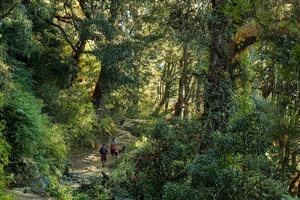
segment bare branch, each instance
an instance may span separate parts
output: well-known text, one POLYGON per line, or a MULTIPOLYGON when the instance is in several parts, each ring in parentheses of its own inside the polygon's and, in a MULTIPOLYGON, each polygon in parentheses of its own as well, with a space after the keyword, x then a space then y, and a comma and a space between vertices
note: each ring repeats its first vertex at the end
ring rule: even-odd
POLYGON ((58 28, 60 30, 64 37, 67 42, 70 46, 74 52, 78 52, 77 51, 76 45, 75 47, 69 38, 68 37, 68 36, 65 31, 60 25, 56 24, 49 20, 46 21, 46 22, 51 25, 58 28))
POLYGON ((16 2, 8 11, 8 12, 0 16, 0 20, 1 20, 10 14, 11 14, 11 13, 15 7, 16 7, 18 3, 19 3, 21 2, 16 2))

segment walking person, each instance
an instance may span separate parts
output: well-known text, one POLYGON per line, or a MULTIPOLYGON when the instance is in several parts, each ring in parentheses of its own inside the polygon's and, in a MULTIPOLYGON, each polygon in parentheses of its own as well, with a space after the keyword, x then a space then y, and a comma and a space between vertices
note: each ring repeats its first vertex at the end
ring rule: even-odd
POLYGON ((111 140, 110 147, 111 155, 115 157, 118 155, 116 155, 117 147, 117 142, 115 137, 113 137, 112 142, 111 140))
POLYGON ((105 145, 104 143, 100 148, 99 151, 101 157, 102 167, 105 167, 106 166, 107 158, 108 150, 105 145))

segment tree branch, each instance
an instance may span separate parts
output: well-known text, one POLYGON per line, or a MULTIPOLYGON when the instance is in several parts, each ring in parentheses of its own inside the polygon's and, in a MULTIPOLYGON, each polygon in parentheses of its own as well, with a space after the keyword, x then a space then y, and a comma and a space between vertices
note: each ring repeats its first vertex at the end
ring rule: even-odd
POLYGON ((12 10, 16 7, 18 3, 19 3, 21 2, 16 2, 8 11, 8 12, 0 16, 0 20, 1 20, 10 14, 11 14, 12 10))
POLYGON ((228 49, 228 53, 233 60, 235 56, 240 53, 244 50, 249 46, 255 43, 257 40, 258 35, 259 35, 257 26, 255 24, 251 24, 244 27, 242 27, 240 31, 239 30, 235 37, 233 37, 227 48, 228 49))
POLYGON ((71 41, 68 37, 65 31, 62 27, 57 24, 56 24, 49 20, 46 20, 47 23, 53 26, 58 28, 60 30, 64 37, 67 42, 70 46, 74 52, 77 52, 77 50, 76 46, 73 45, 71 41))
POLYGON ((69 5, 65 3, 64 6, 64 8, 66 15, 70 17, 70 19, 72 19, 76 22, 82 23, 83 21, 81 18, 76 15, 71 5, 69 5), (70 10, 71 12, 71 14, 67 11, 70 10))

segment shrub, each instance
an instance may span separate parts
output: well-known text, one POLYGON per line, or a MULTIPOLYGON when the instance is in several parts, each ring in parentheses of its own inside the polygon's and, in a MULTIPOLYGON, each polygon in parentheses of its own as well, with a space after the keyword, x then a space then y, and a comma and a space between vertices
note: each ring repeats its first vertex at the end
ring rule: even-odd
POLYGON ((2 133, 2 131, 4 127, 2 123, 0 121, 0 199, 7 200, 12 199, 12 196, 4 192, 7 185, 8 185, 12 178, 13 177, 9 175, 4 171, 4 167, 9 163, 9 155, 11 147, 3 138, 2 133))
POLYGON ((154 199, 161 199, 164 193, 166 196, 169 187, 166 187, 166 193, 163 192, 162 188, 168 183, 175 183, 173 184, 184 182, 188 177, 186 167, 194 155, 197 151, 197 147, 195 138, 199 130, 198 124, 193 122, 195 119, 178 120, 176 123, 172 124, 165 123, 164 121, 158 121, 152 129, 143 137, 143 141, 138 141, 131 153, 126 155, 125 161, 121 163, 117 172, 118 175, 114 176, 116 183, 113 185, 118 185, 116 190, 120 192, 119 196, 126 194, 125 198, 133 196, 137 198, 154 199))
POLYGON ((12 147, 8 165, 4 168, 9 172, 14 173, 16 181, 20 183, 31 183, 34 176, 36 178, 45 174, 55 173, 57 169, 61 168, 64 162, 66 152, 66 148, 62 136, 61 137, 62 131, 58 128, 52 127, 49 125, 49 121, 46 115, 40 113, 41 107, 41 103, 28 93, 24 92, 19 92, 11 97, 11 101, 0 109, 0 118, 3 122, 4 126, 3 133, 3 137, 8 144, 12 147))
POLYGON ((46 107, 47 112, 51 115, 54 123, 61 124, 65 129, 63 133, 64 138, 68 146, 73 149, 74 148, 90 146, 90 147, 94 145, 93 142, 95 138, 95 133, 99 132, 97 123, 97 119, 94 108, 91 102, 89 101, 87 92, 84 88, 77 86, 79 87, 70 87, 69 89, 61 90, 58 94, 56 90, 54 90, 52 95, 56 98, 48 99, 46 100, 50 102, 47 104, 52 106, 50 107, 46 107))
POLYGON ((49 180, 49 184, 46 191, 48 192, 49 196, 50 196, 58 200, 72 200, 72 191, 70 185, 63 182, 60 182, 57 178, 52 176, 49 180))

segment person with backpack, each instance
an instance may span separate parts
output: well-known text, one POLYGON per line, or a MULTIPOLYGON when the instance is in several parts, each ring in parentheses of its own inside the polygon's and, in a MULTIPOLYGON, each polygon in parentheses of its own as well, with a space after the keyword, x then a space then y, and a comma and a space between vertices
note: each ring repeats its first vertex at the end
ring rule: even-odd
POLYGON ((102 167, 105 167, 106 166, 107 158, 108 151, 104 143, 100 148, 99 151, 101 157, 102 167))

